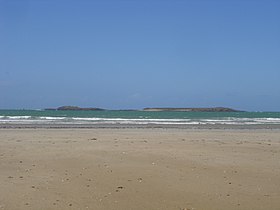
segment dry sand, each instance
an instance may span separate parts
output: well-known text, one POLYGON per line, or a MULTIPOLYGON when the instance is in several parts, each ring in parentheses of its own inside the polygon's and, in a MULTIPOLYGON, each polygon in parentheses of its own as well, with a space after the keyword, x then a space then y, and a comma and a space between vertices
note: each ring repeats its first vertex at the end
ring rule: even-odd
POLYGON ((162 129, 0 129, 0 209, 14 210, 67 209, 121 210, 152 209, 185 210, 189 209, 202 210, 234 209, 255 210, 259 209, 272 210, 280 209, 280 130, 208 130, 162 129))

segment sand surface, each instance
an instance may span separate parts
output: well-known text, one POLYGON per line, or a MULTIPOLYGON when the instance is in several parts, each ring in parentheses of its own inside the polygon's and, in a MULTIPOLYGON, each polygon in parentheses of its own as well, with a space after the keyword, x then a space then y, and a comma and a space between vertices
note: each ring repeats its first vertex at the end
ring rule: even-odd
POLYGON ((150 209, 185 210, 203 210, 234 209, 255 210, 259 209, 280 210, 280 130, 195 130, 173 129, 0 129, 0 209, 15 210, 63 209, 126 210, 150 209))

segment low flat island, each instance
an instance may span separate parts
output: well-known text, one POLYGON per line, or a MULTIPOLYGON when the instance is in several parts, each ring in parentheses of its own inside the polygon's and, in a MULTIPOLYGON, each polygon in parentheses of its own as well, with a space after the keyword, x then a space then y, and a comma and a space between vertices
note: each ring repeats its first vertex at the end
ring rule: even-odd
POLYGON ((190 210, 245 209, 265 209, 274 210, 279 209, 280 203, 280 129, 274 129, 187 129, 165 128, 103 128, 81 129, 75 128, 61 129, 31 128, 20 129, 10 128, 0 128, 0 209, 31 209, 35 210, 40 209, 116 209, 122 210, 127 209, 139 210, 143 209, 190 210))

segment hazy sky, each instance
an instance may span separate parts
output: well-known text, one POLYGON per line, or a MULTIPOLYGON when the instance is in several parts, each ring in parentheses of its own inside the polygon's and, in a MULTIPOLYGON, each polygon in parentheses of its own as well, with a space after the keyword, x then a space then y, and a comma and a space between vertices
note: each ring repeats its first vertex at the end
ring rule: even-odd
POLYGON ((0 108, 36 108, 55 107, 63 105, 72 105, 98 107, 113 109, 126 108, 161 107, 201 107, 224 106, 245 110, 260 111, 280 111, 280 0, 264 0, 98 0, 0 0, 0 108))

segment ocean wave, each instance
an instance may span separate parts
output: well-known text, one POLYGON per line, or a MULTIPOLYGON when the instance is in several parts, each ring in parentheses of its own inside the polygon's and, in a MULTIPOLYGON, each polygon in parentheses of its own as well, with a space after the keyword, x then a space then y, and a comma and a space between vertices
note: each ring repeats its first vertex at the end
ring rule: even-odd
POLYGON ((43 120, 45 119, 46 120, 62 120, 66 118, 64 117, 38 117, 43 120))
POLYGON ((186 122, 191 120, 189 119, 150 119, 134 118, 131 119, 127 118, 79 118, 73 117, 75 118, 71 118, 74 120, 89 121, 154 121, 163 122, 167 121, 174 122, 182 122, 180 121, 186 122))
POLYGON ((52 116, 4 116, 0 115, 0 123, 10 123, 10 124, 14 123, 38 124, 52 124, 50 123, 59 124, 140 124, 145 125, 149 124, 164 125, 199 125, 197 124, 206 125, 213 125, 217 124, 226 125, 246 125, 269 124, 280 124, 280 118, 242 118, 232 117, 195 119, 158 119, 136 118, 131 119, 125 118, 109 118, 87 117, 66 117, 56 116, 58 117, 52 116))
POLYGON ((10 119, 30 119, 33 117, 29 116, 3 116, 3 118, 10 119))
POLYGON ((101 120, 106 118, 84 118, 72 117, 74 118, 70 118, 74 120, 87 121, 96 121, 101 120))

